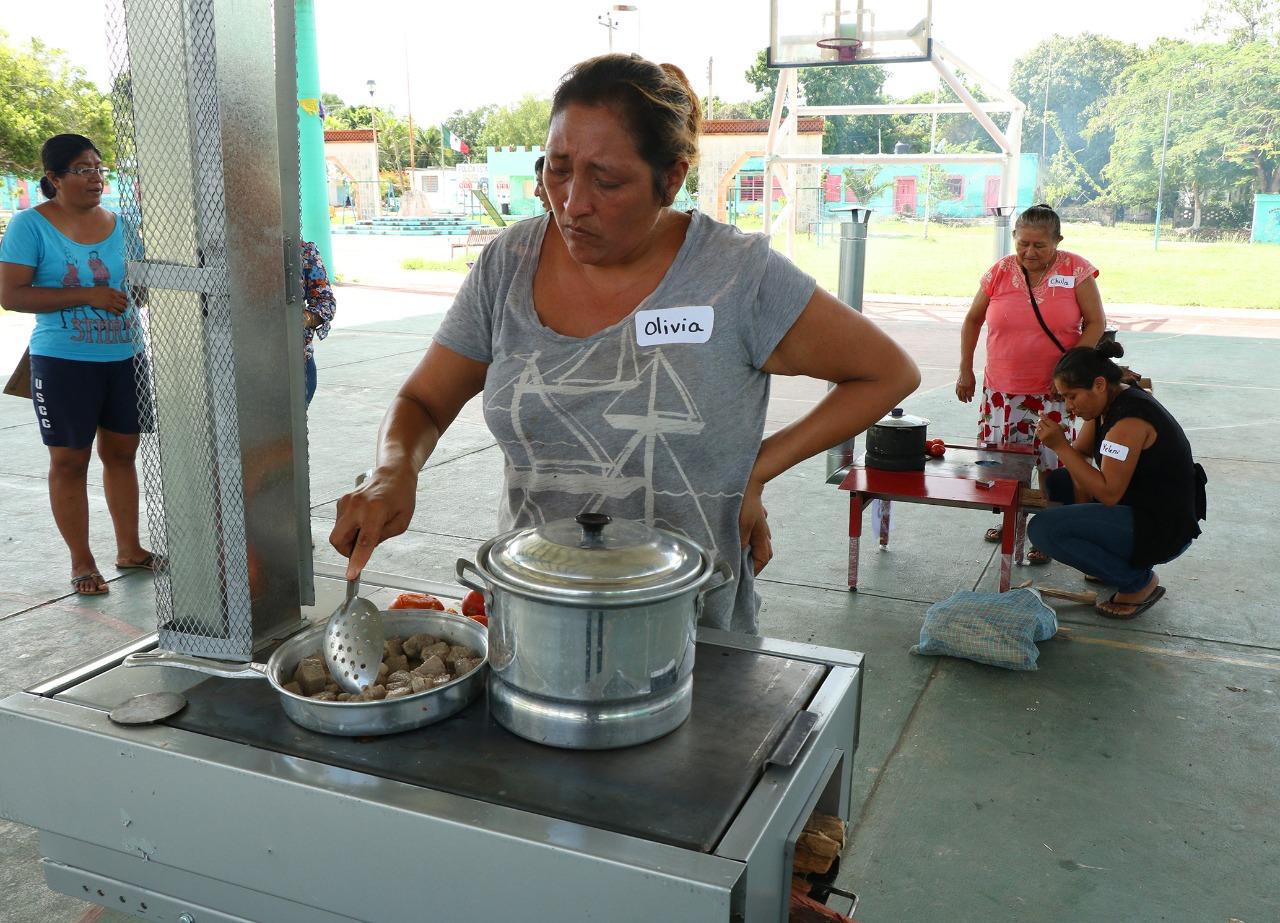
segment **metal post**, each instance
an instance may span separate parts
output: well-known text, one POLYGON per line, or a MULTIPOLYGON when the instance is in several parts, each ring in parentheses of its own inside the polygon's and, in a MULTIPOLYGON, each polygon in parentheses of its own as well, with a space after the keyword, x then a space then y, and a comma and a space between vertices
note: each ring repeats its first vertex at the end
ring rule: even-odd
POLYGON ((1162 205, 1165 170, 1165 165, 1167 148, 1172 91, 1170 90, 1167 95, 1161 157, 1159 174, 1154 235, 1154 249, 1158 250, 1162 212, 1162 205))
MULTIPOLYGON (((855 206, 836 210, 849 212, 849 218, 841 223, 839 268, 837 294, 840 300, 860 313, 863 309, 866 249, 871 209, 855 206)), ((856 438, 851 438, 845 442, 831 448, 827 452, 827 483, 839 483, 853 464, 856 438)))
POLYGON ((994 260, 998 261, 1012 252, 1012 246, 1010 228, 1010 220, 1014 211, 1014 206, 996 206, 988 209, 988 213, 994 217, 995 240, 994 245, 994 260))

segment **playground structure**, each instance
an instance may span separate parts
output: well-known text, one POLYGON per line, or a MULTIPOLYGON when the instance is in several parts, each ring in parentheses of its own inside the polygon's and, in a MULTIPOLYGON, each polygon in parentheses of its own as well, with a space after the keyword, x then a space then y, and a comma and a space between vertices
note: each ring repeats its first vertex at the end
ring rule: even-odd
POLYGON ((786 202, 775 216, 771 194, 763 196, 764 226, 769 233, 785 232, 786 253, 793 254, 798 215, 797 192, 819 164, 866 166, 891 163, 950 164, 1000 164, 999 202, 989 210, 1005 220, 1016 203, 1024 105, 1004 87, 982 75, 932 35, 932 0, 901 0, 892 4, 842 0, 771 0, 768 63, 779 72, 764 154, 764 188, 771 191, 777 175, 786 202), (967 113, 972 115, 1000 149, 993 153, 815 154, 799 151, 799 120, 813 116, 877 116, 903 114, 967 113), (799 68, 904 63, 931 63, 960 102, 872 104, 806 105, 798 77, 799 68), (989 102, 977 102, 958 76, 958 70, 993 99, 989 102), (1007 128, 1002 131, 992 118, 992 113, 1009 113, 1007 128))

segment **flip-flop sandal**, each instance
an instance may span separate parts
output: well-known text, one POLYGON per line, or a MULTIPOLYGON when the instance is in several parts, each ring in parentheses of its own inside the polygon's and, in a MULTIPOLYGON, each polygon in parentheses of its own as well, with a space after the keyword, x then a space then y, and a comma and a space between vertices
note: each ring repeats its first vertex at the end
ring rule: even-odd
POLYGON ((999 527, 991 527, 984 534, 984 540, 989 543, 999 543, 1002 539, 1002 529, 999 527))
POLYGON ((100 572, 92 571, 73 577, 70 582, 75 592, 82 596, 91 596, 104 595, 109 592, 109 587, 100 572), (80 589, 81 584, 87 585, 88 589, 80 589), (97 586, 98 581, 102 581, 102 587, 97 586))
POLYGON ((119 570, 130 570, 135 569, 154 570, 163 564, 163 559, 159 556, 149 552, 146 557, 140 562, 126 563, 117 562, 115 566, 119 570))
POLYGON ((1105 581, 1098 577, 1087 574, 1083 574, 1083 579, 1087 582, 1095 584, 1105 584, 1105 581))
POLYGON ((1094 606, 1097 613, 1103 617, 1115 620, 1131 620, 1140 615, 1161 599, 1165 594, 1165 586, 1159 585, 1142 602, 1133 604, 1116 601, 1114 593, 1106 602, 1094 606), (1134 605, 1133 611, 1121 614, 1109 612, 1102 608, 1103 605, 1125 606, 1134 605))
POLYGON ((1033 566, 1043 566, 1051 563, 1053 559, 1048 555, 1039 549, 1031 548, 1027 555, 1027 564, 1033 566))

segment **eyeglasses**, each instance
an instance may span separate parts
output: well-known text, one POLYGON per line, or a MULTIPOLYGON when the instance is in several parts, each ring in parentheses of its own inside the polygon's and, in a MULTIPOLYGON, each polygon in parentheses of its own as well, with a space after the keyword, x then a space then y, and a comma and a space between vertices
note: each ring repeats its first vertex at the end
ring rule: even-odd
POLYGON ((105 178, 108 172, 107 168, 99 166, 100 167, 91 167, 69 168, 63 171, 64 173, 87 177, 88 176, 96 175, 100 177, 105 178))

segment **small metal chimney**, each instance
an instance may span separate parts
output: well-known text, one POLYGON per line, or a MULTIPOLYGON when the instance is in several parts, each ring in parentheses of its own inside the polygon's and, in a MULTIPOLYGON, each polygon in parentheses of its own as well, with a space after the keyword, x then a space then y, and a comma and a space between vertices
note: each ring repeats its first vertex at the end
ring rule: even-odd
POLYGON ((247 661, 262 642, 298 627, 301 603, 313 598, 300 311, 295 60, 292 3, 256 3, 237 0, 122 0, 109 14, 122 210, 141 232, 128 251, 127 282, 147 292, 140 310, 148 362, 138 388, 144 428, 140 454, 152 545, 168 564, 155 574, 160 647, 196 655, 247 661))

